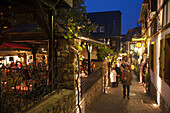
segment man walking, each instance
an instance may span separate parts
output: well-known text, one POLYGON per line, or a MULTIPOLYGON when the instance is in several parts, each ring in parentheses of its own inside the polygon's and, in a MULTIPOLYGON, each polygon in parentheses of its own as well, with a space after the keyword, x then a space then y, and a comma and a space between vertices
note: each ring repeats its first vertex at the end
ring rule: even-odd
POLYGON ((133 77, 132 79, 131 69, 130 71, 129 67, 126 66, 124 71, 122 75, 122 79, 123 89, 123 98, 126 98, 126 95, 128 99, 130 99, 129 95, 130 89, 130 85, 132 85, 131 80, 132 82, 133 77), (127 89, 127 93, 126 91, 127 89), (128 69, 129 69, 129 70, 128 71, 128 69))

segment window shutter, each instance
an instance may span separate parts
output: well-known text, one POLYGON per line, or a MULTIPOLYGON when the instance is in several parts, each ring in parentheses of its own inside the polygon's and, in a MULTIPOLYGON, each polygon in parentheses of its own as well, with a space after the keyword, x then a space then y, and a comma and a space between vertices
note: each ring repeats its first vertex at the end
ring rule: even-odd
POLYGON ((157 11, 157 0, 151 0, 151 12, 156 11, 157 11))

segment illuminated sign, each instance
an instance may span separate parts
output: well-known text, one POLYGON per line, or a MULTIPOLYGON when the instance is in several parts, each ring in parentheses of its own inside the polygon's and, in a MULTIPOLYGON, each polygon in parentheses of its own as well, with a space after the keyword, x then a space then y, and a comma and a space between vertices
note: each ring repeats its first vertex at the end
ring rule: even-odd
POLYGON ((146 40, 146 38, 132 38, 132 41, 142 41, 146 40))
POLYGON ((127 53, 119 53, 120 56, 127 56, 127 53))

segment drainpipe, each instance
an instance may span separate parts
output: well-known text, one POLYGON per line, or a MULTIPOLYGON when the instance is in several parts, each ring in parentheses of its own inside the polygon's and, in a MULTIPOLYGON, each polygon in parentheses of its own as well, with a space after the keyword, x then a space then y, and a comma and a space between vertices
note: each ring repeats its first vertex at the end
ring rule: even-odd
POLYGON ((91 71, 90 72, 91 68, 91 57, 92 45, 90 44, 87 45, 88 57, 88 77, 90 75, 91 71))

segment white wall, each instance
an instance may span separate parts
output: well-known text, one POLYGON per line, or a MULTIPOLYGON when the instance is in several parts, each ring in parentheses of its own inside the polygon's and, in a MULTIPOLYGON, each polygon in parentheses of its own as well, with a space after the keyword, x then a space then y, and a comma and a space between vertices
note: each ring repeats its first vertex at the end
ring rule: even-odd
POLYGON ((164 80, 162 80, 159 76, 159 70, 160 62, 159 64, 160 50, 160 40, 163 38, 164 39, 166 35, 170 33, 170 28, 169 28, 163 32, 156 37, 151 40, 150 42, 153 43, 151 42, 155 41, 156 51, 156 60, 155 73, 151 71, 150 72, 151 77, 151 81, 157 90, 157 95, 158 97, 157 96, 158 103, 157 101, 158 105, 160 101, 159 98, 160 100, 160 94, 161 94, 165 101, 168 106, 170 107, 170 95, 169 97, 170 91, 170 86, 165 83, 164 80))

